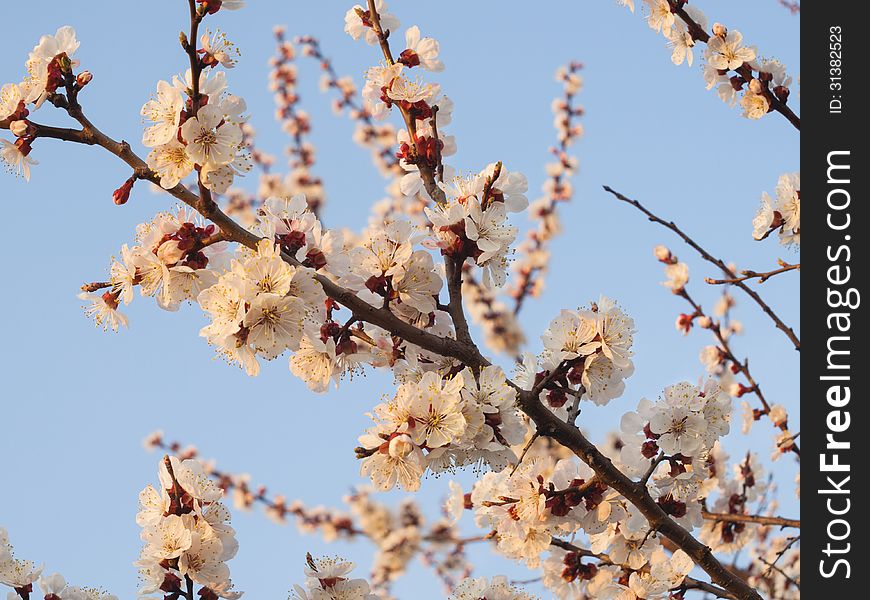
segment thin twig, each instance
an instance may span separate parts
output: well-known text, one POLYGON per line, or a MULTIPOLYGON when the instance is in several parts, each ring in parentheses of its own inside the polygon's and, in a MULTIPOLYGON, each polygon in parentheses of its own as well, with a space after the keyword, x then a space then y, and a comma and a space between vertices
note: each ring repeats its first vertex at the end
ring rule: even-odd
POLYGON ((732 522, 753 523, 762 525, 786 527, 800 528, 801 524, 800 519, 794 519, 772 516, 741 514, 713 513, 706 511, 702 511, 702 517, 707 520, 711 520, 719 522, 732 522))
POLYGON ((728 284, 734 284, 756 278, 759 280, 759 284, 763 283, 773 276, 794 270, 800 270, 800 263, 791 264, 779 259, 778 262, 781 268, 765 272, 758 272, 751 270, 745 270, 741 271, 741 277, 722 279, 705 278, 706 283, 715 285, 728 284))
MULTIPOLYGON (((707 44, 711 36, 686 12, 684 0, 668 0, 672 13, 680 17, 686 25, 689 33, 695 41, 699 41, 707 44)), ((757 79, 763 86, 763 93, 770 105, 770 109, 783 115, 796 129, 800 132, 800 119, 785 102, 781 100, 773 93, 769 89, 768 83, 757 79)), ((754 79, 753 72, 747 62, 733 70, 744 79, 747 84, 754 79)))
MULTIPOLYGON (((738 275, 723 261, 713 256, 679 228, 673 221, 666 221, 653 213, 636 200, 629 198, 605 185, 603 188, 619 200, 635 207, 647 216, 650 221, 657 223, 669 229, 681 237, 686 243, 700 254, 704 259, 717 267, 732 279, 736 279, 738 275)), ((786 335, 793 344, 796 350, 800 351, 800 341, 793 329, 785 324, 772 309, 760 296, 757 292, 748 286, 743 281, 739 281, 734 284, 750 296, 786 335)))
MULTIPOLYGON (((755 380, 750 370, 748 359, 741 361, 737 358, 732 349, 729 341, 722 332, 720 323, 711 320, 710 328, 719 344, 725 360, 730 362, 746 379, 749 385, 744 391, 751 392, 758 397, 762 405, 762 414, 771 416, 771 407, 762 391, 760 384, 755 380)), ((702 308, 692 297, 684 287, 678 295, 686 300, 693 308, 695 317, 706 316, 702 308)), ((787 422, 778 423, 773 424, 783 432, 788 431, 787 422)), ((796 444, 792 444, 791 450, 800 459, 800 447, 796 444)))

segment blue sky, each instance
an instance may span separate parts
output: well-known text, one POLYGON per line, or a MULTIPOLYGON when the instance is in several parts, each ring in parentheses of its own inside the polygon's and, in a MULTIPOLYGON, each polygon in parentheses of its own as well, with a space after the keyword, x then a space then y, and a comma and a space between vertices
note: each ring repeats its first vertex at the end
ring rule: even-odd
MULTIPOLYGON (((130 173, 103 150, 38 139, 32 155, 39 161, 29 184, 3 173, 0 186, 5 212, 0 231, 8 249, 0 311, 7 316, 0 369, 5 389, 0 411, 0 525, 6 526, 19 556, 39 560, 77 585, 100 585, 125 598, 135 592, 138 530, 134 520, 138 490, 155 478, 157 456, 142 452, 140 440, 154 428, 197 446, 226 470, 251 472, 254 481, 311 505, 339 505, 341 496, 361 481, 352 449, 368 420, 362 415, 392 389, 386 374, 368 374, 325 396, 314 395, 290 375, 285 357, 267 365, 255 380, 217 360, 197 334, 205 319, 196 307, 166 314, 150 300, 137 298, 129 308, 130 330, 105 335, 83 316, 76 294, 82 282, 103 279, 112 254, 132 238, 135 225, 174 203, 138 185, 128 205, 114 207, 110 194, 130 173)), ((663 38, 614 2, 554 2, 515 9, 503 2, 446 0, 424 10, 419 3, 390 3, 404 27, 419 24, 423 33, 439 40, 447 70, 435 77, 457 105, 449 132, 457 136, 458 154, 449 162, 462 171, 475 171, 496 160, 529 176, 531 198, 537 198, 554 135, 549 102, 560 92, 552 73, 571 58, 584 62, 585 136, 572 150, 581 160, 573 203, 560 207, 566 233, 553 244, 554 259, 544 298, 527 303, 522 318, 535 351, 538 335, 561 307, 576 307, 605 294, 617 299, 637 322, 635 371, 624 396, 603 409, 585 410, 582 425, 598 441, 643 396, 654 398, 667 385, 703 374, 696 355, 709 338, 698 331, 683 339, 672 324, 685 305, 658 284, 664 275, 652 256, 652 246, 664 242, 691 267, 690 292, 711 309, 719 291, 703 284, 703 276, 719 275, 670 234, 601 190, 606 183, 679 223, 714 253, 744 268, 764 269, 798 257, 772 241, 753 243, 750 225, 762 191, 773 192, 779 174, 799 170, 799 134, 778 114, 750 123, 705 90, 699 68, 673 67, 663 38)), ((0 83, 21 78, 25 57, 40 35, 73 24, 82 42, 77 58, 95 75, 81 99, 90 118, 107 133, 139 146, 142 127, 138 111, 159 80, 184 70, 185 58, 176 41, 188 13, 183 0, 137 3, 30 1, 27 16, 5 31, 0 56, 0 83)), ((246 97, 261 148, 279 156, 287 141, 272 119, 273 101, 266 87, 273 24, 287 24, 288 35, 315 34, 339 71, 357 78, 379 59, 375 49, 351 40, 342 30, 347 3, 330 0, 314 3, 252 2, 248 8, 212 19, 242 48, 241 64, 229 73, 230 91, 246 97)), ((334 115, 317 87, 317 67, 309 61, 301 65, 303 107, 312 114, 318 165, 328 196, 324 219, 331 226, 361 227, 384 185, 365 152, 350 140, 353 124, 334 115)), ((281 598, 301 576, 305 551, 345 554, 368 572, 367 544, 329 545, 252 513, 234 517, 242 550, 231 566, 236 584, 253 598, 281 598)), ((789 407, 794 431, 799 428, 798 354, 749 299, 736 290, 737 314, 747 332, 734 343, 738 356, 747 356, 769 400, 789 407)), ((765 55, 780 58, 794 76, 799 73, 799 21, 774 0, 719 2, 698 1, 710 19, 740 30, 765 55)), ((798 276, 790 274, 767 281, 761 291, 788 324, 799 323, 798 276)), ((435 577, 417 565, 394 589, 398 597, 442 598, 435 577)), ((479 574, 505 573, 524 580, 529 572, 479 547, 471 552, 479 574)), ((797 516, 793 487, 796 465, 787 459, 775 465, 784 515, 797 516)), ((767 457, 772 427, 761 421, 750 439, 733 433, 725 443, 733 457, 755 442, 767 457)), ((447 489, 444 478, 424 480, 421 497, 432 515, 447 489)), ((65 117, 46 106, 35 119, 65 125, 65 117)), ((527 228, 524 214, 514 221, 527 228)))

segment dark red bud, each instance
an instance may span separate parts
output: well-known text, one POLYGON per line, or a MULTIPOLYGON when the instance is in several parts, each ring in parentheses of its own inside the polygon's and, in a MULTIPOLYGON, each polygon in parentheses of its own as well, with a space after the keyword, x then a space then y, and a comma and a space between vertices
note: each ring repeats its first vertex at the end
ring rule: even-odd
POLYGON ((124 182, 124 184, 113 192, 113 200, 116 205, 124 205, 129 199, 131 191, 135 182, 135 178, 130 178, 124 182))

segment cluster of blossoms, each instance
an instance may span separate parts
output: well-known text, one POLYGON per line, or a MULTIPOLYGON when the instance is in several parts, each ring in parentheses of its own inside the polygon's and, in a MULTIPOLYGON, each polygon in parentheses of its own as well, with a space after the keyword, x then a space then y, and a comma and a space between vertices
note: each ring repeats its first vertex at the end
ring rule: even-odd
POLYGON ((732 407, 731 398, 723 392, 715 380, 708 380, 702 388, 683 382, 666 388, 661 398, 654 403, 644 399, 639 402, 636 412, 628 412, 622 417, 621 428, 624 435, 620 458, 631 473, 642 476, 650 466, 650 460, 656 460, 660 463, 651 473, 652 492, 663 510, 689 529, 701 525, 701 511, 702 485, 708 477, 703 467, 718 440, 729 433, 732 407))
POLYGON ((10 172, 29 180, 31 166, 38 163, 30 156, 36 132, 28 117, 49 99, 53 102, 59 87, 65 89, 74 96, 92 80, 91 72, 83 71, 77 77, 72 71, 79 64, 74 55, 80 44, 72 27, 65 26, 58 29, 54 35, 44 35, 29 54, 26 64, 27 76, 19 83, 8 83, 0 87, 0 125, 10 130, 16 137, 14 143, 1 139, 0 158, 10 172))
POLYGON ((406 490, 413 491, 419 488, 421 476, 428 470, 437 473, 450 469, 480 462, 499 470, 517 459, 510 447, 522 442, 527 430, 516 406, 516 391, 508 385, 500 367, 491 366, 474 373, 469 367, 445 377, 435 371, 426 371, 419 375, 411 374, 400 384, 394 399, 375 407, 372 417, 376 424, 360 437, 361 446, 357 451, 364 459, 360 471, 370 477, 377 488, 387 490, 398 484, 406 490))
POLYGON ((486 346, 492 351, 517 357, 526 341, 525 334, 514 311, 509 308, 498 296, 495 291, 485 287, 478 282, 471 271, 470 267, 466 267, 462 283, 462 294, 473 323, 479 326, 482 331, 486 346))
POLYGON ((535 600, 535 597, 510 584, 505 576, 495 576, 490 579, 485 577, 464 580, 454 590, 449 600, 535 600))
POLYGON ((172 82, 160 81, 154 98, 143 105, 141 114, 152 123, 143 133, 142 144, 152 149, 147 156, 148 167, 160 176, 160 185, 165 189, 172 189, 196 170, 203 185, 214 193, 224 194, 233 182, 235 176, 249 173, 253 166, 252 159, 243 142, 242 124, 246 121, 246 103, 241 97, 226 93, 227 84, 224 71, 202 71, 197 82, 193 81, 192 71, 188 70, 183 78, 176 76, 172 82))
POLYGON ((455 177, 450 184, 438 183, 446 195, 446 201, 425 209, 435 235, 434 246, 441 249, 442 254, 463 261, 470 257, 481 269, 483 287, 503 286, 507 276, 508 253, 517 233, 516 227, 506 223, 508 212, 522 212, 529 204, 525 194, 528 188, 527 180, 524 175, 503 169, 501 163, 492 163, 476 175, 465 177, 455 177))
POLYGON ((680 261, 666 246, 659 245, 654 248, 654 256, 661 262, 665 264, 665 275, 668 279, 661 283, 675 294, 679 294, 683 292, 689 280, 689 272, 687 264, 680 261))
POLYGON ((800 244, 800 173, 796 173, 784 174, 779 177, 775 191, 777 197, 773 200, 765 191, 762 195, 761 204, 753 221, 753 237, 757 240, 763 240, 776 230, 782 245, 799 248, 800 244))
MULTIPOLYGON (((432 72, 442 71, 444 66, 439 57, 439 43, 432 38, 422 37, 418 26, 413 26, 405 32, 405 48, 394 61, 391 56, 386 63, 368 69, 362 95, 367 113, 376 119, 384 119, 395 105, 400 109, 408 130, 399 130, 397 137, 400 148, 397 154, 402 168, 406 173, 400 182, 400 190, 405 196, 414 197, 424 186, 421 169, 431 172, 441 169, 440 178, 444 179, 445 168, 442 159, 455 153, 456 149, 454 137, 444 135, 444 127, 450 123, 453 104, 451 100, 440 93, 440 86, 409 75, 409 71, 416 67, 432 72)), ((399 27, 399 21, 386 11, 386 2, 377 0, 375 4, 376 15, 358 5, 347 11, 345 18, 345 31, 355 39, 364 38, 368 44, 377 44, 382 33, 394 31, 399 27)))
POLYGON ((379 596, 371 592, 369 584, 365 579, 352 579, 348 577, 354 567, 352 563, 336 557, 322 557, 315 559, 309 553, 307 561, 305 586, 295 585, 292 600, 379 600, 379 596))
POLYGON ((288 350, 300 350, 304 332, 314 337, 325 314, 325 297, 321 285, 315 278, 314 270, 306 266, 294 267, 283 260, 279 246, 264 238, 253 253, 231 261, 229 268, 218 276, 216 282, 199 293, 196 300, 212 321, 199 332, 229 363, 241 365, 250 376, 259 373, 258 355, 270 361, 288 350))
MULTIPOLYGON (((756 47, 744 45, 742 34, 736 30, 728 30, 723 24, 715 23, 708 31, 708 19, 701 10, 683 0, 644 0, 646 7, 646 19, 650 28, 664 36, 672 52, 671 59, 676 66, 686 63, 691 67, 694 61, 694 48, 698 42, 705 43, 703 77, 708 90, 715 87, 720 98, 731 107, 737 103, 738 92, 743 92, 740 102, 744 118, 759 119, 772 110, 787 111, 792 118, 793 114, 786 106, 792 81, 783 64, 776 59, 759 57, 756 47)), ((634 0, 622 0, 622 4, 634 11, 634 0)))
POLYGON ((97 294, 85 291, 79 297, 87 302, 86 311, 100 327, 117 331, 120 325, 127 326, 127 317, 118 310, 121 304, 128 305, 134 299, 134 289, 138 287, 142 296, 155 298, 159 307, 174 312, 185 302, 196 299, 198 294, 217 280, 215 267, 226 258, 226 243, 214 242, 215 225, 203 225, 201 217, 184 207, 179 207, 174 213, 158 213, 151 222, 140 224, 136 230, 136 243, 132 246, 122 245, 119 258, 112 261, 107 291, 97 294))
POLYGON ((270 60, 271 71, 269 75, 270 87, 276 103, 276 118, 281 125, 284 132, 290 136, 292 143, 287 149, 290 170, 288 176, 282 180, 278 175, 271 175, 267 177, 271 195, 288 197, 304 194, 311 209, 317 214, 326 200, 322 180, 311 173, 311 167, 315 164, 316 154, 314 146, 306 137, 311 131, 311 121, 308 113, 299 107, 301 98, 297 90, 297 67, 295 63, 296 50, 293 44, 286 40, 283 28, 275 28, 277 55, 270 60))
POLYGON ((544 195, 533 202, 529 208, 529 218, 537 225, 527 232, 525 240, 517 246, 519 257, 511 267, 517 276, 509 291, 515 302, 517 312, 527 296, 537 297, 543 292, 543 275, 546 271, 550 260, 549 241, 563 230, 557 211, 558 203, 570 201, 573 195, 573 187, 570 180, 578 171, 578 159, 568 154, 568 150, 583 134, 583 126, 575 120, 584 114, 584 108, 575 104, 575 98, 582 88, 583 82, 579 73, 582 63, 574 62, 559 68, 555 79, 563 85, 563 96, 554 100, 552 107, 554 115, 554 126, 557 132, 558 146, 549 149, 555 160, 546 165, 547 178, 543 186, 544 195))
MULTIPOLYGON (((463 495, 461 488, 452 484, 453 493, 448 501, 448 509, 455 517, 463 508, 472 509, 477 526, 492 529, 499 553, 525 562, 528 567, 542 570, 542 582, 555 596, 563 600, 582 597, 604 600, 647 598, 656 600, 667 597, 669 592, 679 588, 694 564, 681 549, 668 557, 646 521, 625 498, 599 481, 591 469, 572 458, 555 459, 545 447, 537 445, 518 468, 485 474, 474 486, 470 494, 463 495), (587 537, 591 550, 586 550, 566 544, 561 537, 587 537)), ((619 461, 619 451, 615 446, 608 451, 614 461, 619 461)))
POLYGON ((538 358, 526 352, 518 379, 525 389, 531 390, 543 380, 549 384, 540 391, 540 398, 559 418, 575 417, 580 405, 573 403, 575 413, 571 416, 569 398, 584 399, 600 406, 621 395, 624 390, 624 380, 633 373, 632 352, 634 321, 612 300, 603 296, 588 308, 573 310, 563 309, 541 336, 545 350, 538 358))
MULTIPOLYGON (((708 472, 708 480, 703 483, 707 509, 717 514, 734 515, 744 515, 751 514, 750 507, 755 504, 762 506, 770 489, 764 470, 756 455, 749 453, 738 463, 732 465, 733 478, 728 476, 727 462, 728 457, 718 444, 705 461, 705 467, 708 472)), ((716 552, 736 553, 756 539, 760 525, 754 523, 706 520, 701 530, 700 539, 716 552)))
POLYGON ((148 484, 139 495, 140 509, 136 517, 137 524, 142 528, 141 537, 144 544, 137 562, 142 582, 140 597, 154 594, 181 595, 195 583, 201 587, 196 593, 204 600, 223 598, 237 600, 243 593, 234 590, 226 562, 234 557, 238 549, 234 529, 229 525, 230 513, 221 502, 222 491, 207 474, 196 459, 181 460, 168 456, 163 458, 158 467, 159 490, 148 484))
MULTIPOLYGON (((453 481, 443 517, 427 524, 413 499, 391 510, 361 489, 347 498, 350 514, 294 503, 196 459, 196 450, 177 448, 159 464, 159 488, 148 486, 140 495, 142 597, 180 598, 210 600, 238 598, 226 566, 239 547, 222 499, 225 493, 240 510, 259 502, 276 523, 294 517, 301 530, 321 532, 328 539, 367 537, 378 548, 370 581, 350 578, 352 564, 340 559, 309 559, 305 585, 293 590, 298 600, 378 600, 416 556, 432 567, 457 600, 531 600, 502 577, 473 579, 463 548, 466 541, 492 541, 500 553, 541 571, 543 584, 560 599, 620 600, 682 598, 690 587, 731 593, 687 576, 695 565, 683 548, 662 544, 660 524, 653 527, 638 507, 651 500, 662 509, 668 526, 681 526, 717 551, 732 552, 749 547, 754 554, 748 572, 757 586, 792 598, 791 574, 800 569, 792 541, 777 539, 773 556, 754 547, 770 532, 763 517, 769 487, 757 457, 749 452, 730 477, 720 439, 730 432, 731 397, 754 391, 765 407, 749 412, 752 421, 765 414, 782 430, 780 454, 794 445, 783 406, 768 406, 744 364, 738 363, 726 342, 740 324, 712 321, 687 294, 688 270, 666 247, 656 247, 655 256, 666 265, 667 287, 696 310, 676 323, 686 333, 696 321, 718 338, 700 357, 714 378, 699 387, 685 382, 668 387, 657 402, 642 400, 599 451, 576 426, 583 400, 602 406, 620 396, 633 369, 634 320, 606 296, 584 308, 561 311, 542 335, 543 352, 522 354, 513 380, 479 353, 465 323, 462 298, 494 347, 518 356, 525 338, 514 317, 524 297, 539 293, 549 257, 546 243, 559 232, 556 204, 570 199, 577 160, 566 152, 583 129, 573 120, 583 112, 571 102, 582 86, 577 62, 557 72, 565 93, 554 105, 559 142, 542 197, 530 211, 538 226, 529 236, 516 263, 515 312, 508 311, 492 289, 504 285, 518 229, 506 221, 509 213, 527 209, 527 179, 495 162, 476 174, 456 177, 442 162, 457 146, 444 131, 454 107, 438 86, 408 74, 442 70, 438 43, 411 26, 404 34, 405 49, 393 58, 388 37, 400 25, 380 0, 347 11, 344 31, 382 49, 385 63, 368 69, 360 107, 352 80, 338 77, 313 38, 298 38, 302 53, 321 62, 323 88, 339 91, 334 106, 358 122, 357 137, 393 182, 362 233, 324 229, 317 212, 324 199, 323 184, 309 173, 315 151, 306 139, 311 120, 297 105, 295 49, 278 29, 279 53, 271 77, 281 123, 293 139, 290 177, 269 173, 270 160, 255 149, 244 100, 229 93, 223 68, 233 68, 238 52, 221 31, 180 39, 192 63, 187 73, 158 83, 156 95, 140 111, 149 122, 141 141, 151 150, 143 163, 127 145, 105 140, 83 115, 76 96, 92 76, 72 73, 78 41, 69 27, 43 38, 28 59, 29 78, 0 91, 0 125, 16 134, 16 144, 5 142, 1 154, 11 168, 28 177, 30 143, 46 131, 26 118, 46 100, 68 112, 97 143, 125 159, 135 172, 114 194, 116 204, 125 204, 137 179, 152 180, 221 226, 205 223, 186 209, 161 214, 137 228, 136 239, 112 264, 110 281, 85 285, 86 310, 104 330, 128 324, 119 307, 132 301, 135 286, 168 311, 196 301, 210 321, 199 332, 227 360, 256 376, 260 362, 290 352, 289 370, 318 393, 368 367, 388 369, 395 376, 397 391, 371 411, 372 426, 359 438, 360 471, 379 490, 418 490, 422 477, 473 465, 489 469, 467 494, 453 481), (263 168, 258 197, 229 187, 256 162, 263 168), (459 535, 458 520, 466 509, 488 534, 465 540, 459 535), (376 124, 395 108, 401 113, 405 129, 376 124), (229 214, 244 216, 244 231, 212 200, 226 194, 229 214), (782 560, 786 570, 776 575, 760 567, 782 560), (732 381, 742 371, 751 387, 732 381), (607 459, 617 472, 597 468, 607 459), (193 175, 198 194, 184 184, 193 175)), ((681 0, 647 0, 650 26, 668 37, 675 63, 693 62, 692 48, 699 39, 707 44, 705 76, 728 101, 747 85, 742 102, 749 118, 784 109, 790 82, 778 62, 759 60, 738 34, 716 24, 708 35, 704 16, 681 0)), ((41 569, 12 557, 5 531, 0 530, 0 581, 26 600, 35 581, 50 600, 109 599, 99 592, 68 587, 60 575, 40 578, 41 569)), ((799 178, 781 177, 776 208, 768 198, 755 226, 765 236, 778 229, 783 243, 799 244, 799 178)), ((207 15, 242 6, 239 0, 201 0, 191 14, 193 32, 207 15)), ((704 555, 698 564, 713 575, 716 559, 704 555)), ((148 438, 151 447, 165 447, 159 435, 148 438)))
POLYGON ((94 588, 84 588, 68 585, 64 577, 58 573, 43 575, 43 567, 35 565, 32 561, 15 559, 13 555, 13 549, 9 541, 7 529, 0 527, 0 584, 13 589, 7 595, 8 600, 28 600, 34 592, 34 583, 38 587, 45 600, 118 600, 118 597, 94 588))

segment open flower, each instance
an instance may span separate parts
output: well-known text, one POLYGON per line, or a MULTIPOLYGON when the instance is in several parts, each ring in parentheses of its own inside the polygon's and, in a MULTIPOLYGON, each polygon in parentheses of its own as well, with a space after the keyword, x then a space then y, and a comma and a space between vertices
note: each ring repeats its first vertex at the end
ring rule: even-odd
POLYGON ((409 28, 405 33, 406 50, 401 53, 401 60, 410 66, 414 66, 418 64, 425 69, 434 72, 438 72, 444 70, 444 63, 438 58, 439 52, 439 45, 437 41, 431 38, 421 38, 419 27, 415 25, 409 28))
POLYGON ((127 317, 117 310, 119 305, 118 301, 116 296, 110 292, 100 295, 83 292, 77 296, 89 303, 84 306, 86 315, 94 319, 97 327, 102 327, 105 332, 111 329, 117 332, 120 326, 128 327, 128 322, 127 317))
POLYGON ((226 34, 218 30, 213 34, 207 31, 201 36, 201 42, 202 48, 198 51, 203 54, 206 64, 214 65, 219 64, 226 68, 233 68, 236 64, 236 57, 240 54, 238 48, 231 42, 227 38, 226 34))
POLYGON ((168 143, 158 146, 150 151, 146 160, 149 168, 160 176, 160 185, 165 189, 172 189, 193 171, 194 163, 188 154, 185 146, 173 137, 168 143))
POLYGON ((158 81, 156 96, 144 104, 140 111, 143 116, 153 123, 144 132, 142 142, 147 147, 155 147, 166 144, 175 138, 177 133, 184 101, 178 88, 165 81, 158 81))
POLYGON ((744 62, 748 62, 754 60, 756 56, 755 50, 749 47, 742 46, 742 34, 736 30, 731 30, 724 36, 714 36, 709 39, 708 44, 708 61, 711 66, 720 70, 734 70, 742 66, 744 62))
POLYGON ((246 314, 244 320, 244 326, 249 329, 248 340, 266 359, 271 359, 276 357, 288 348, 294 350, 299 347, 303 329, 305 314, 305 307, 302 300, 294 296, 282 296, 275 294, 266 293, 257 295, 246 314))
POLYGON ((187 120, 182 127, 181 131, 183 139, 187 142, 187 152, 190 158, 197 164, 205 166, 216 166, 227 165, 233 161, 242 139, 241 129, 237 125, 223 121, 223 114, 220 106, 210 104, 200 108, 196 116, 187 120))
POLYGON ((24 178, 29 182, 30 176, 30 166, 39 163, 29 156, 29 145, 23 144, 27 151, 23 151, 19 144, 13 144, 4 139, 0 139, 1 148, 0 149, 0 158, 6 166, 8 171, 24 178))

